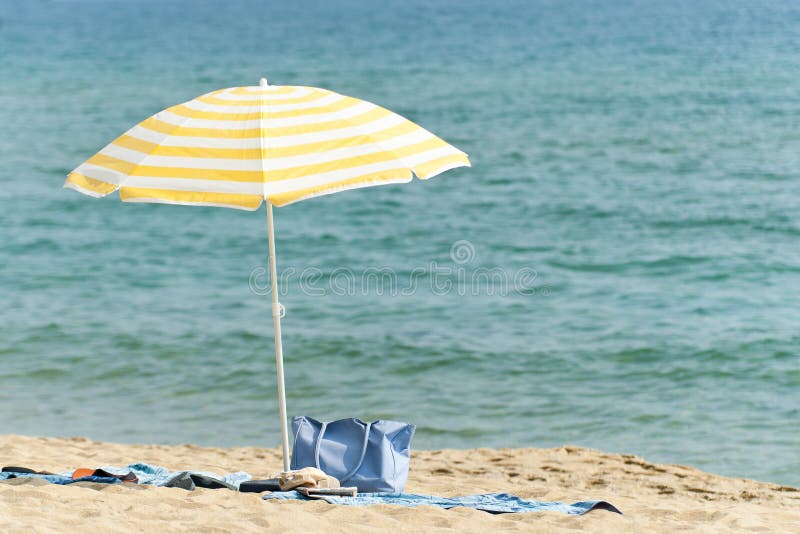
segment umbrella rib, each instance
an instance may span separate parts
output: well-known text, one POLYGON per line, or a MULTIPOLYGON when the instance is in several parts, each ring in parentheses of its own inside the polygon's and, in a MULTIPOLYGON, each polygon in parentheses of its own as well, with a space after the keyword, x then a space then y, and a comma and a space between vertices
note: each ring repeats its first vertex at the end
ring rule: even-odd
POLYGON ((262 175, 262 196, 268 203, 267 192, 267 173, 266 160, 268 147, 266 146, 268 142, 268 137, 265 133, 266 107, 267 109, 268 104, 266 104, 266 94, 262 92, 262 93, 259 97, 260 101, 259 108, 259 141, 262 175))
MULTIPOLYGON (((381 140, 372 136, 374 135, 369 133, 363 134, 364 135, 371 139, 374 139, 373 143, 381 148, 386 152, 391 153, 397 161, 401 162, 412 174, 412 179, 416 174, 411 166, 404 157, 398 155, 395 149, 387 148, 381 140)), ((427 131, 431 136, 438 137, 433 134, 418 124, 411 121, 405 117, 383 107, 373 104, 376 108, 385 109, 390 113, 410 122, 422 130, 427 131)), ((358 131, 361 132, 364 125, 360 124, 354 124, 348 119, 346 118, 342 121, 349 124, 358 131)))
MULTIPOLYGON (((152 156, 152 150, 151 152, 145 153, 142 158, 138 161, 130 171, 126 173, 124 177, 120 182, 117 189, 120 189, 125 186, 125 182, 131 177, 136 170, 143 166, 147 159, 152 156)), ((187 116, 176 125, 168 133, 164 133, 162 138, 158 143, 154 143, 155 146, 153 150, 157 149, 166 140, 175 132, 184 126, 193 116, 187 116)), ((158 112, 150 117, 154 118, 162 112, 158 112)), ((131 128, 132 129, 139 125, 138 124, 131 128)))

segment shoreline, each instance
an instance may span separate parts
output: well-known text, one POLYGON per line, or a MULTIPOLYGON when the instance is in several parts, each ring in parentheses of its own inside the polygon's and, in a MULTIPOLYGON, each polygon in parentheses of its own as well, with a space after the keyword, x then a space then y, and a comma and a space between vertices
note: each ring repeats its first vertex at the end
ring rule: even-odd
MULTIPOLYGON (((196 490, 192 492, 173 488, 105 486, 99 489, 19 480, 0 483, 0 521, 21 531, 29 529, 94 531, 108 529, 119 531, 164 530, 292 530, 311 529, 338 532, 366 531, 378 527, 412 531, 449 528, 472 531, 503 528, 530 531, 566 531, 578 528, 594 531, 751 530, 790 531, 800 523, 800 488, 710 474, 694 468, 672 464, 653 464, 635 455, 610 453, 574 446, 554 448, 413 450, 407 492, 451 497, 486 492, 504 492, 535 500, 571 502, 596 499, 609 501, 623 512, 623 516, 598 510, 579 517, 545 513, 495 515, 468 509, 405 508, 393 506, 346 507, 317 502, 265 502, 256 494, 243 494, 222 490, 196 490)), ((1 435, 2 465, 17 465, 56 472, 105 465, 121 466, 140 461, 175 469, 205 470, 222 474, 241 470, 263 479, 280 470, 280 448, 235 447, 231 448, 173 445, 124 444, 97 442, 84 438, 56 438, 1 435)))

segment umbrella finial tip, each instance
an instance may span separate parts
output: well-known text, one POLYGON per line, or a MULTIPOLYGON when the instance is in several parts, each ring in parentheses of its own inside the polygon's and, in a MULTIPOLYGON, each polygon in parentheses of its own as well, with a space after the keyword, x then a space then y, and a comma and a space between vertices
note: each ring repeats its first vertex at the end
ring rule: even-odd
POLYGON ((259 83, 260 87, 266 87, 269 85, 268 82, 267 78, 263 78, 262 76, 259 83))

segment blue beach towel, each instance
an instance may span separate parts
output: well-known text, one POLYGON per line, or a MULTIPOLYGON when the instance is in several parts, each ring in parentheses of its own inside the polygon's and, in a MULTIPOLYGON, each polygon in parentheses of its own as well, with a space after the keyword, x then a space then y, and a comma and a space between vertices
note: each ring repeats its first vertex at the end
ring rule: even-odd
POLYGON ((135 463, 122 468, 106 466, 100 468, 112 474, 122 475, 132 471, 138 477, 138 483, 157 486, 163 486, 167 484, 183 474, 194 475, 201 475, 228 485, 232 486, 237 489, 242 482, 251 480, 252 476, 245 472, 236 472, 221 476, 214 473, 202 471, 171 471, 163 467, 144 463, 135 463))
POLYGON ((362 506, 376 504, 389 504, 410 507, 425 506, 437 506, 444 509, 459 507, 465 507, 497 514, 502 513, 516 513, 554 511, 570 515, 582 515, 593 510, 605 510, 616 513, 623 513, 607 501, 584 501, 568 504, 557 502, 543 502, 527 500, 507 493, 480 494, 451 498, 402 493, 360 493, 355 497, 326 496, 319 499, 307 497, 296 491, 268 493, 261 498, 266 499, 291 500, 323 500, 332 504, 339 504, 353 506, 362 506))
MULTIPOLYGON (((222 476, 212 473, 200 471, 171 471, 163 467, 142 463, 135 463, 122 468, 106 466, 100 468, 111 474, 122 475, 132 472, 137 476, 138 484, 158 486, 164 486, 184 475, 199 475, 219 482, 237 489, 242 482, 250 480, 252 478, 247 472, 236 472, 222 476)), ((39 478, 55 484, 64 485, 85 481, 112 484, 122 483, 119 479, 112 477, 89 476, 77 479, 72 478, 71 472, 64 472, 56 474, 46 475, 33 473, 11 472, 0 472, 0 480, 5 480, 13 478, 39 478)))
POLYGON ((0 472, 0 480, 5 480, 17 478, 38 478, 54 484, 63 485, 67 485, 76 482, 93 482, 113 484, 122 483, 119 479, 111 477, 90 476, 74 479, 70 476, 59 474, 53 474, 49 475, 33 473, 11 472, 0 472))

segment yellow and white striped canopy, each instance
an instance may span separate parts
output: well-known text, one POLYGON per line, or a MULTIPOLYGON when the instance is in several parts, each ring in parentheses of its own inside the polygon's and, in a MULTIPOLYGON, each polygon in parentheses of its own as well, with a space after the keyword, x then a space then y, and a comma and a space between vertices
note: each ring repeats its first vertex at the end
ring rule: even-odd
POLYGON ((269 86, 263 78, 260 86, 228 88, 212 92, 160 112, 131 128, 69 174, 65 186, 95 197, 105 196, 119 189, 122 201, 221 206, 255 211, 265 198, 277 206, 347 189, 410 181, 414 175, 426 179, 452 168, 470 165, 467 155, 409 120, 371 103, 319 88, 296 86, 269 86))

